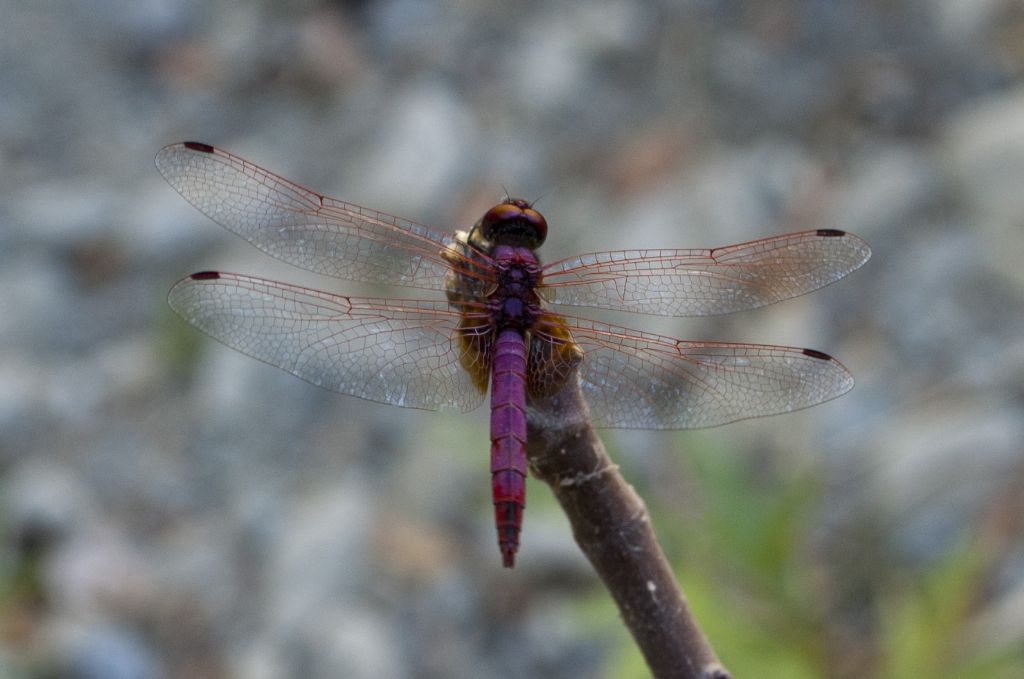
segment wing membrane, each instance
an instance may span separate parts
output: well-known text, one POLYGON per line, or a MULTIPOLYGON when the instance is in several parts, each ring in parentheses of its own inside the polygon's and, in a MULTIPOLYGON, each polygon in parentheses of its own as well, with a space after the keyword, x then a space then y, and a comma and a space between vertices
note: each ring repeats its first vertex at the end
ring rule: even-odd
POLYGON ((819 230, 794 233, 716 249, 662 250, 634 250, 587 254, 549 264, 544 268, 542 296, 553 303, 672 316, 697 316, 723 314, 760 307, 807 293, 833 283, 863 265, 870 256, 870 248, 860 238, 842 231, 819 230))
MULTIPOLYGON (((241 275, 211 272, 194 275, 179 282, 171 289, 168 300, 172 308, 191 324, 230 347, 282 369, 316 385, 369 400, 407 407, 433 410, 453 408, 468 412, 483 401, 483 394, 460 364, 457 342, 460 313, 451 310, 448 303, 417 300, 387 300, 347 297, 241 275)), ((472 330, 477 335, 490 330, 477 327, 472 330)))
MULTIPOLYGON (((652 429, 676 429, 710 427, 748 418, 778 414, 805 408, 840 396, 853 387, 853 378, 839 362, 822 352, 798 348, 750 344, 685 341, 572 317, 556 317, 551 324, 557 326, 560 320, 584 355, 579 367, 582 388, 595 426, 652 429)), ((564 344, 563 338, 551 337, 552 344, 564 344)))
POLYGON ((453 267, 479 277, 488 277, 486 268, 463 257, 451 237, 410 221, 319 194, 280 177, 223 150, 203 144, 188 142, 169 145, 157 153, 156 167, 172 187, 204 214, 265 252, 284 261, 315 272, 351 280, 379 282, 429 289, 444 289, 445 274, 453 267))

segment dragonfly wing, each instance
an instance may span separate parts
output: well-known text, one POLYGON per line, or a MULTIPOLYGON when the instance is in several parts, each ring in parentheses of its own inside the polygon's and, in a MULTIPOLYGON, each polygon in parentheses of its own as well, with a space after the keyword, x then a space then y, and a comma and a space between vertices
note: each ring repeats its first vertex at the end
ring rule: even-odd
POLYGON ((808 349, 765 345, 685 341, 570 317, 560 318, 584 356, 579 368, 582 387, 595 426, 652 429, 683 429, 715 426, 743 419, 784 413, 812 406, 839 396, 853 388, 853 378, 839 362, 823 353, 808 349))
POLYGON ((201 212, 272 256, 308 270, 349 280, 378 282, 430 289, 443 289, 446 273, 461 261, 472 275, 487 276, 480 263, 466 260, 452 237, 404 219, 322 195, 278 176, 221 149, 194 142, 172 144, 158 151, 155 164, 168 183, 201 212))
MULTIPOLYGON (((385 300, 347 297, 236 274, 209 272, 196 274, 177 283, 169 293, 169 305, 187 321, 220 342, 324 388, 378 402, 413 408, 473 410, 482 402, 484 394, 460 365, 457 337, 461 315, 444 302, 416 300, 385 300)), ((472 330, 476 336, 484 331, 479 325, 472 330)))
POLYGON ((549 264, 543 270, 542 296, 553 303, 672 316, 698 316, 722 314, 760 307, 807 293, 835 282, 863 265, 872 254, 866 243, 856 236, 842 231, 822 229, 783 235, 716 249, 668 250, 634 250, 587 254, 549 264))

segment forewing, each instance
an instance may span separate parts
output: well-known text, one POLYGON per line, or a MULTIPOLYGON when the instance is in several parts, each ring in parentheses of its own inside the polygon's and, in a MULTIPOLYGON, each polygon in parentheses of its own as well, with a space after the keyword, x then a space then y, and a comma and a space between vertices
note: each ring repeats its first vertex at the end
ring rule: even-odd
POLYGON ((595 426, 652 429, 678 429, 716 426, 738 420, 799 410, 838 397, 853 387, 853 378, 839 362, 823 353, 807 349, 765 345, 685 341, 570 317, 561 320, 584 355, 579 370, 582 387, 595 426))
POLYGON ((542 297, 553 303, 671 316, 700 316, 721 314, 760 307, 807 293, 836 281, 863 265, 870 256, 870 248, 858 237, 842 231, 824 229, 788 234, 721 248, 702 250, 632 250, 588 254, 548 264, 543 271, 542 297))
MULTIPOLYGON (((318 386, 374 401, 412 408, 473 410, 483 401, 483 393, 460 364, 458 329, 463 315, 450 309, 448 303, 417 300, 385 300, 347 297, 236 274, 208 272, 196 274, 177 283, 169 293, 169 303, 185 320, 224 344, 291 373, 318 386)), ((473 333, 478 337, 487 330, 476 326, 473 333)))
POLYGON ((446 274, 453 266, 472 276, 489 277, 488 267, 467 260, 452 237, 400 218, 319 194, 267 171, 247 161, 215 147, 194 142, 172 144, 159 151, 155 160, 158 170, 175 190, 210 218, 272 256, 308 270, 349 280, 379 282, 431 289, 443 289, 446 274))

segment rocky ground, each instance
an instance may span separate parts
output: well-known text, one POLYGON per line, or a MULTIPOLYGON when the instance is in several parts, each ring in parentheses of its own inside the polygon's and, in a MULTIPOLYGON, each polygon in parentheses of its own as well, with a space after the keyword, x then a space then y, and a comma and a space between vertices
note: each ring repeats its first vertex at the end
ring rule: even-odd
MULTIPOLYGON (((817 294, 741 316, 703 321, 613 320, 674 335, 811 346, 837 355, 857 377, 857 389, 837 401, 800 413, 689 435, 607 432, 608 446, 646 497, 663 533, 720 490, 684 464, 694 445, 719 451, 752 473, 759 490, 773 496, 811 470, 823 486, 790 557, 822 595, 808 653, 831 676, 870 676, 885 664, 887 616, 874 604, 966 544, 983 565, 952 636, 979 657, 1017 658, 1024 636, 1024 97, 1024 10, 1017 0, 826 0, 543 3, 435 2, 431 1, 230 3, 187 0, 30 3, 0 1, 0 290, 0 675, 15 677, 620 677, 628 643, 544 486, 531 485, 521 562, 514 572, 501 570, 489 511, 486 412, 463 417, 399 410, 325 392, 207 340, 173 316, 163 301, 174 280, 200 269, 234 270, 334 290, 383 292, 308 274, 266 258, 195 211, 159 178, 151 158, 164 143, 192 138, 217 144, 318 190, 450 230, 470 225, 504 190, 536 198, 551 225, 547 258, 615 247, 710 247, 800 228, 847 228, 868 240, 875 254, 864 270, 817 294)), ((738 668, 761 651, 711 634, 727 663, 738 668)), ((669 547, 675 563, 692 564, 693 544, 683 539, 669 547)), ((730 599, 701 601, 706 618, 730 599)), ((756 606, 783 609, 770 595, 756 606)))

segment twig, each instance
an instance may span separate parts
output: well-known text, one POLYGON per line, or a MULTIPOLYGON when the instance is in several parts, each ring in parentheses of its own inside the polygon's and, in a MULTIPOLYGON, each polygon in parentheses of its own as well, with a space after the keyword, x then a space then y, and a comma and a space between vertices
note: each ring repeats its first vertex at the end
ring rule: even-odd
POLYGON ((570 521, 574 537, 610 592, 655 678, 729 679, 730 675, 722 666, 692 614, 656 538, 643 501, 619 473, 594 431, 577 381, 558 394, 532 406, 528 423, 528 455, 533 473, 550 486, 570 521))

